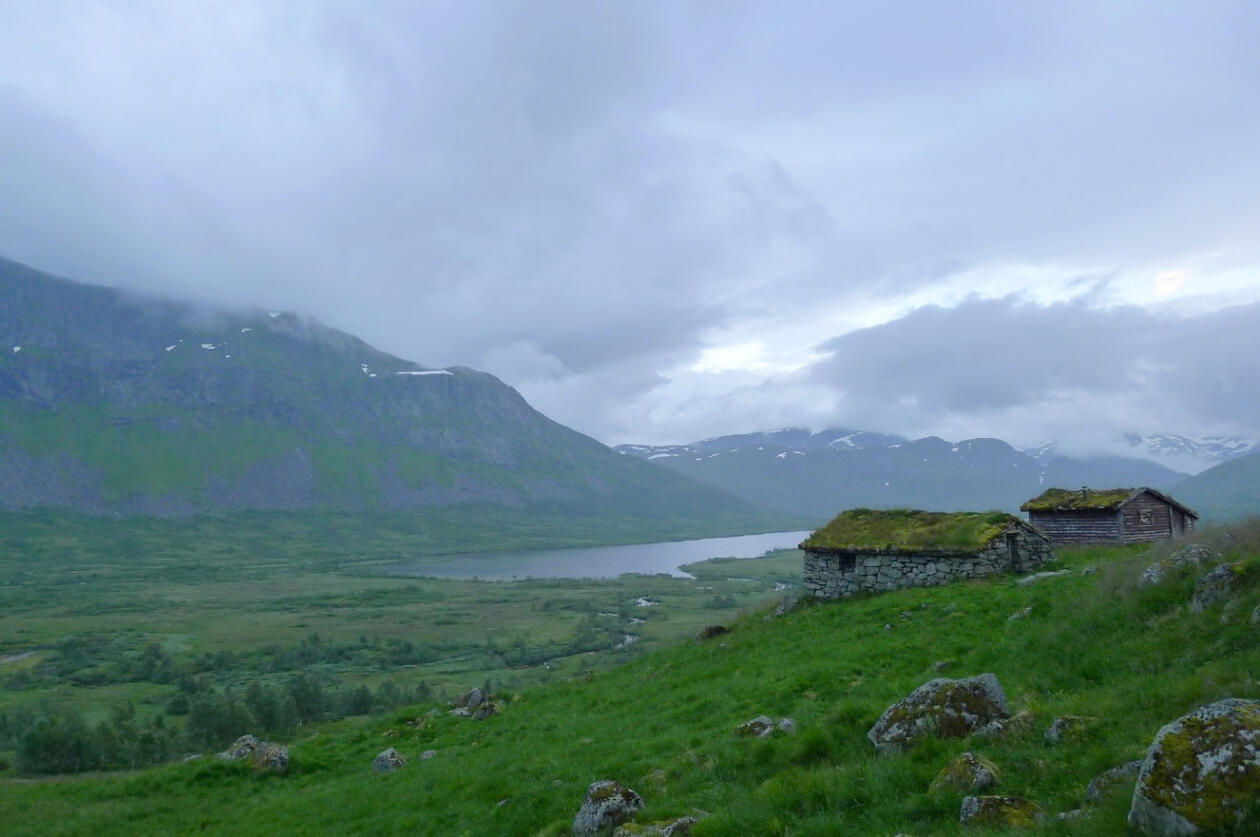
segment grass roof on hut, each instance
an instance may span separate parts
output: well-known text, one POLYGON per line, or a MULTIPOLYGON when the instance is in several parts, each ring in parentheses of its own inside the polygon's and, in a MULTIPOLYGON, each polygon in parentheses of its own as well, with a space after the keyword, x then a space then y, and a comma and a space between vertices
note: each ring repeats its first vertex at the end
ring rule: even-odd
POLYGON ((1089 489, 1072 490, 1059 488, 1050 488, 1037 497, 1025 502, 1020 508, 1025 511, 1090 510, 1106 510, 1113 509, 1134 494, 1135 488, 1117 488, 1101 490, 1089 489))
POLYGON ((800 544, 802 549, 842 551, 909 552, 940 552, 967 553, 980 551, 1012 523, 1022 523, 1015 516, 1002 512, 933 512, 907 509, 877 510, 859 508, 842 512, 800 544))

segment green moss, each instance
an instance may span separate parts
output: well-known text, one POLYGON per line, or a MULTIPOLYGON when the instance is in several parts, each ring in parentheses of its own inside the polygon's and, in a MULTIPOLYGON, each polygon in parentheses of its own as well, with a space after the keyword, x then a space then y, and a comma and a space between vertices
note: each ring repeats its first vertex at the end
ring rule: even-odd
POLYGON ((946 513, 904 509, 874 510, 859 508, 845 511, 835 517, 825 526, 815 532, 802 544, 803 548, 846 551, 893 551, 910 552, 923 551, 976 552, 983 548, 1013 523, 1020 522, 1012 515, 1001 512, 962 512, 946 513))
POLYGON ((1134 492, 1134 488, 1118 488, 1102 490, 1073 490, 1057 488, 1050 488, 1037 497, 1024 503, 1020 508, 1025 511, 1086 510, 1105 510, 1114 508, 1124 501, 1134 492))
POLYGON ((1198 826, 1208 828, 1224 828, 1235 822, 1240 804, 1260 797, 1260 770, 1248 746, 1230 744, 1245 737, 1260 738, 1260 705, 1238 707, 1233 713, 1205 719, 1192 716, 1182 719, 1179 729, 1166 734, 1160 742, 1160 750, 1152 770, 1145 780, 1145 796, 1162 807, 1176 812, 1198 826), (1215 764, 1214 769, 1204 770, 1204 758, 1215 764))

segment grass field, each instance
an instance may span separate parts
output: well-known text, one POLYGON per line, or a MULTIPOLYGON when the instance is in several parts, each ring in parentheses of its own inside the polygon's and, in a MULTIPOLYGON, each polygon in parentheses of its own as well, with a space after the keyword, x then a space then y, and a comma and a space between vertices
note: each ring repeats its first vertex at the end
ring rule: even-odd
MULTIPOLYGON (((423 703, 387 714, 302 727, 292 738, 293 769, 283 779, 208 759, 136 771, 52 780, 8 780, 0 788, 0 816, 13 833, 280 833, 564 834, 589 782, 610 777, 634 786, 648 801, 642 820, 685 814, 700 816, 696 835, 956 834, 961 793, 928 794, 931 778, 954 754, 970 749, 992 758, 1001 769, 1000 793, 1031 797, 1051 814, 1046 834, 1123 834, 1130 785, 1121 786, 1081 819, 1059 822, 1052 814, 1081 806, 1087 781, 1108 768, 1139 757, 1161 725, 1195 707, 1225 697, 1260 698, 1260 652, 1249 616, 1260 603, 1260 589, 1248 585, 1228 603, 1193 614, 1188 605, 1198 567, 1175 571, 1157 586, 1139 587, 1135 580, 1154 558, 1140 548, 1065 550, 1058 563, 1074 573, 1023 587, 1006 577, 803 606, 776 618, 769 608, 751 612, 718 640, 672 642, 609 670, 552 675, 558 682, 499 689, 505 711, 481 722, 427 711, 441 703, 423 703), (1029 731, 1004 740, 931 742, 901 756, 876 756, 864 734, 883 709, 943 669, 951 677, 994 671, 1016 709, 1033 713, 1029 731), (734 737, 734 726, 760 713, 795 718, 799 732, 756 741, 734 737), (1091 718, 1079 740, 1051 746, 1041 734, 1062 713, 1091 718), (411 763, 395 774, 373 774, 370 760, 387 745, 397 747, 411 763)), ((1254 526, 1216 534, 1227 559, 1260 562, 1260 539, 1254 526)), ((576 588, 563 595, 578 599, 594 592, 576 588)), ((770 568, 783 557, 745 564, 770 568)))
POLYGON ((226 519, 115 521, 59 515, 6 517, 0 552, 0 712, 81 713, 89 722, 103 720, 118 704, 131 701, 142 718, 157 714, 178 693, 180 677, 192 675, 208 687, 242 689, 255 680, 276 684, 297 673, 312 674, 327 686, 379 688, 385 681, 410 689, 422 683, 436 695, 450 695, 486 681, 515 688, 623 661, 761 603, 779 585, 800 577, 799 554, 741 564, 738 573, 719 564, 698 566, 695 581, 661 576, 630 576, 607 580, 534 580, 511 583, 406 578, 383 573, 389 563, 469 546, 483 550, 515 543, 545 545, 596 543, 595 529, 584 533, 579 522, 559 539, 537 520, 499 515, 499 540, 465 536, 455 515, 421 523, 399 516, 372 530, 361 516, 252 515, 226 519), (161 666, 145 666, 141 657, 154 644, 162 651, 161 666), (649 608, 636 605, 643 596, 660 603, 649 608))

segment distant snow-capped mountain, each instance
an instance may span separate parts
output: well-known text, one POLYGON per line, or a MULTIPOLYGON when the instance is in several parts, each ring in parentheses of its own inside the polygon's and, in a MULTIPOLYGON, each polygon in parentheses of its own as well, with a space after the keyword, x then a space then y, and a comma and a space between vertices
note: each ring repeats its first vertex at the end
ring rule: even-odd
POLYGON ((623 455, 646 459, 767 506, 823 516, 853 506, 958 509, 1014 508, 1049 485, 1146 485, 1164 489, 1186 475, 1144 459, 1110 456, 1075 459, 1056 454, 1053 444, 1023 452, 998 439, 974 439, 951 443, 934 436, 911 441, 899 436, 846 429, 829 429, 815 433, 802 428, 787 429, 717 437, 681 445, 621 445, 614 449, 623 455))
POLYGON ((1127 433, 1122 437, 1128 445, 1154 457, 1185 457, 1222 462, 1256 451, 1257 441, 1237 437, 1221 436, 1191 436, 1176 434, 1157 434, 1144 436, 1134 433, 1127 433))

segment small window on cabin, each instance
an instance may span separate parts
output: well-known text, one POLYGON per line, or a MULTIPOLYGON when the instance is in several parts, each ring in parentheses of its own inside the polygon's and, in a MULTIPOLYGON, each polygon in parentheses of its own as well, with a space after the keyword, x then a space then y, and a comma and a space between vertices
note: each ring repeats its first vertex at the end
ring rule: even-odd
POLYGON ((1139 510, 1139 523, 1143 525, 1151 524, 1153 521, 1153 512, 1148 509, 1139 510))

